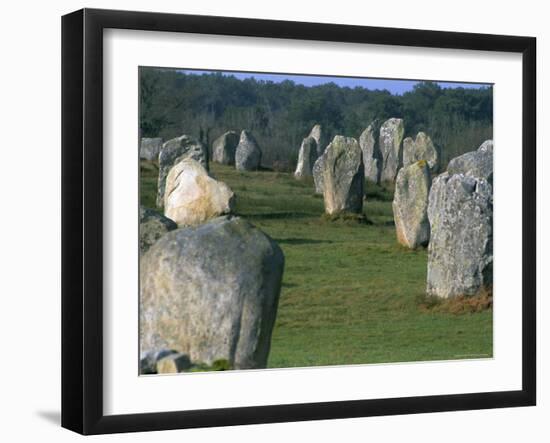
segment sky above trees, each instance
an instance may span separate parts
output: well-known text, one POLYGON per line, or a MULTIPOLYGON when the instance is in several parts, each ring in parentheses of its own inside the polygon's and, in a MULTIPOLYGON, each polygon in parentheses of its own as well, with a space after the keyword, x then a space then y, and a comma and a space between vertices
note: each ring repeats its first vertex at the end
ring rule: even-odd
MULTIPOLYGON (((371 90, 386 90, 395 95, 399 95, 413 90, 414 86, 421 82, 418 80, 387 79, 371 78, 342 77, 326 76, 304 75, 278 74, 272 74, 226 71, 196 70, 179 70, 183 73, 196 75, 209 74, 215 72, 219 72, 226 76, 232 76, 241 80, 249 78, 254 78, 259 81, 264 81, 278 83, 288 80, 293 81, 294 83, 306 86, 315 86, 330 83, 334 83, 339 86, 352 88, 361 87, 371 90)), ((441 88, 461 88, 478 89, 487 87, 491 84, 441 81, 435 81, 435 79, 422 79, 425 80, 431 80, 438 84, 441 88)))

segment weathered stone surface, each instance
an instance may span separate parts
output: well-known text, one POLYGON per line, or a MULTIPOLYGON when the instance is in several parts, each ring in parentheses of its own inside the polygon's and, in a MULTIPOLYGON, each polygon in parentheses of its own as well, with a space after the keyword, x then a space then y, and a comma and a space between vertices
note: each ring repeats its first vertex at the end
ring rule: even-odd
POLYGON ((182 372, 189 369, 192 365, 188 355, 179 353, 172 353, 158 360, 156 364, 156 372, 159 374, 164 374, 177 373, 182 372))
POLYGON ((447 170, 450 175, 462 173, 464 174, 469 173, 475 177, 487 179, 492 183, 493 169, 493 144, 492 140, 486 140, 476 151, 468 152, 460 156, 455 158, 450 161, 447 170))
POLYGON ((194 364, 202 363, 210 365, 216 360, 225 359, 234 369, 265 368, 270 347, 272 331, 276 316, 285 257, 278 245, 261 231, 242 218, 236 217, 221 217, 196 227, 179 229, 169 233, 152 246, 142 258, 140 264, 140 349, 176 349, 180 352, 188 355, 194 364))
POLYGON ((425 246, 428 244, 430 235, 430 227, 427 213, 429 192, 431 184, 431 178, 430 169, 426 160, 422 160, 404 167, 400 169, 396 181, 393 205, 393 212, 396 230, 397 239, 399 243, 409 248, 414 249, 420 246, 425 246))
POLYGON ((235 196, 231 189, 223 182, 218 181, 208 175, 207 171, 195 160, 187 158, 177 163, 170 171, 167 178, 164 206, 165 215, 171 219, 179 226, 195 226, 215 217, 230 213, 234 206, 235 196))
POLYGON ((382 158, 376 139, 376 123, 372 123, 360 134, 359 143, 362 151, 364 167, 365 178, 371 182, 378 184, 380 182, 380 178, 382 158))
POLYGON ((213 142, 212 147, 212 161, 222 164, 229 165, 235 165, 235 154, 237 146, 239 142, 239 136, 236 132, 232 131, 228 131, 219 137, 213 142))
POLYGON ((159 172, 158 183, 157 206, 163 208, 166 178, 171 168, 180 161, 186 158, 191 158, 197 161, 208 171, 208 149, 204 144, 197 140, 186 135, 181 136, 170 140, 163 144, 159 157, 159 172))
POLYGON ((448 171, 434 178, 430 193, 428 209, 428 215, 430 223, 431 236, 428 251, 427 294, 443 298, 474 295, 486 290, 492 291, 493 235, 493 192, 491 184, 485 179, 474 176, 470 172, 451 175, 448 171))
POLYGON ((382 124, 379 135, 379 148, 381 153, 382 159, 380 178, 381 181, 394 182, 398 171, 402 163, 402 145, 404 130, 403 119, 391 118, 382 124))
POLYGON ((427 161, 430 171, 433 173, 437 172, 439 167, 439 154, 430 137, 423 132, 419 132, 416 136, 415 140, 409 137, 403 140, 403 166, 407 166, 421 160, 427 161))
POLYGON ((166 349, 162 349, 158 351, 149 350, 141 352, 140 359, 140 374, 157 374, 157 362, 166 357, 173 354, 177 354, 177 352, 173 350, 166 349))
POLYGON ((325 208, 325 212, 330 215, 345 212, 362 213, 363 198, 364 170, 362 158, 362 152, 356 139, 342 136, 335 136, 323 155, 324 159, 322 164, 323 182, 323 192, 325 208))
POLYGON ((314 177, 315 193, 318 194, 323 194, 323 190, 324 186, 323 181, 323 165, 324 157, 322 154, 315 162, 312 169, 313 179, 314 177))
POLYGON ((302 142, 299 152, 297 167, 294 174, 295 178, 300 179, 312 176, 313 165, 317 159, 317 142, 312 136, 305 138, 302 142))
POLYGON ((255 139, 250 132, 243 130, 241 133, 239 143, 236 149, 235 160, 236 170, 243 170, 247 171, 260 169, 262 152, 255 139))
POLYGON ((168 232, 177 228, 177 224, 172 220, 153 210, 140 206, 139 244, 140 250, 140 255, 147 251, 151 245, 155 243, 158 239, 168 232))
POLYGON ((319 124, 315 124, 317 125, 314 125, 310 132, 309 137, 313 137, 315 139, 317 147, 316 146, 317 152, 317 157, 318 157, 322 155, 326 147, 326 137, 324 137, 324 132, 323 134, 322 126, 319 124))
POLYGON ((140 158, 152 161, 153 160, 157 160, 162 146, 163 142, 162 138, 141 138, 140 147, 140 158))

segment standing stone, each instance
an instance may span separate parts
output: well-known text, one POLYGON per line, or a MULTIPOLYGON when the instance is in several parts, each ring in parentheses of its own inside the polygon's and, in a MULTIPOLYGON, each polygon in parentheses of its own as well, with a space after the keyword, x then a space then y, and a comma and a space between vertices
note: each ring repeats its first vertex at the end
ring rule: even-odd
POLYGON ((375 132, 376 126, 373 122, 360 134, 359 143, 362 151, 364 167, 365 177, 368 181, 378 184, 380 182, 381 162, 381 155, 376 141, 375 132))
POLYGON ((477 177, 486 179, 492 183, 493 169, 493 140, 486 140, 476 151, 468 152, 451 160, 449 163, 447 171, 451 174, 449 175, 468 172, 477 177))
POLYGON ((157 363, 162 359, 170 355, 178 354, 173 350, 166 349, 162 349, 157 351, 149 350, 140 352, 140 374, 157 374, 157 363))
POLYGON ((437 172, 439 164, 439 157, 438 152, 433 143, 430 137, 423 132, 419 132, 414 141, 412 138, 408 137, 403 140, 403 165, 404 167, 412 164, 420 160, 426 160, 431 172, 433 173, 437 172))
POLYGON ((170 171, 167 178, 164 206, 165 215, 174 221, 179 226, 192 226, 200 224, 212 218, 225 214, 229 214, 233 210, 235 200, 233 191, 224 183, 216 180, 209 176, 206 170, 195 160, 187 158, 177 163, 170 171))
POLYGON ((162 147, 163 142, 162 138, 141 138, 140 147, 140 158, 151 161, 157 160, 160 151, 162 147))
POLYGON ((151 209, 140 206, 139 243, 140 251, 140 255, 147 251, 158 239, 168 232, 177 228, 176 222, 162 215, 151 209))
POLYGON ((212 364, 215 360, 225 359, 234 369, 265 368, 269 352, 272 332, 276 316, 284 264, 284 256, 278 245, 269 237, 241 217, 221 217, 196 227, 179 229, 171 232, 162 238, 145 253, 140 264, 140 344, 142 352, 148 349, 175 349, 189 356, 193 364, 212 364))
POLYGON ((430 221, 431 235, 428 252, 427 291, 429 295, 445 298, 475 295, 485 290, 492 292, 493 236, 493 192, 491 184, 485 179, 476 177, 469 173, 451 175, 447 172, 435 178, 430 193, 428 211, 428 216, 430 221))
POLYGON ((396 229, 397 239, 400 244, 409 248, 414 249, 420 246, 427 246, 430 236, 430 227, 427 213, 429 192, 430 192, 431 180, 430 168, 425 160, 421 160, 400 169, 396 181, 393 205, 393 212, 396 229))
POLYGON ((392 118, 383 123, 380 129, 379 140, 379 147, 382 158, 382 162, 380 178, 381 181, 390 182, 394 182, 402 162, 402 143, 404 132, 403 119, 392 118))
POLYGON ((197 161, 208 171, 208 152, 207 148, 204 144, 193 138, 186 135, 181 136, 170 140, 163 144, 159 157, 159 173, 158 182, 157 207, 163 208, 166 178, 171 168, 177 163, 186 158, 191 158, 197 161))
POLYGON ((235 160, 236 168, 237 170, 246 171, 256 170, 260 168, 262 152, 255 139, 250 132, 243 130, 241 133, 239 143, 236 149, 235 160))
POLYGON ((297 167, 294 174, 295 178, 300 179, 312 176, 313 166, 317 158, 317 143, 312 136, 305 138, 302 142, 299 152, 297 167))
POLYGON ((156 372, 159 374, 164 374, 177 373, 182 372, 191 368, 191 362, 189 358, 186 354, 176 353, 172 353, 158 360, 156 364, 156 372))
POLYGON ((362 152, 356 139, 342 136, 335 136, 332 142, 328 145, 324 155, 322 174, 323 174, 323 191, 325 208, 325 212, 330 215, 345 212, 361 213, 363 201, 364 168, 362 158, 362 152))
POLYGON ((239 136, 235 131, 230 131, 225 133, 219 137, 213 142, 212 149, 212 161, 222 164, 229 165, 235 165, 235 153, 237 146, 239 142, 239 136))
POLYGON ((317 157, 320 157, 323 153, 325 149, 325 139, 323 136, 322 126, 319 124, 315 124, 317 125, 314 125, 310 132, 309 137, 313 137, 316 141, 317 157))
POLYGON ((323 167, 324 155, 321 155, 315 162, 312 169, 313 179, 314 177, 315 193, 318 194, 323 194, 324 185, 323 180, 323 167))

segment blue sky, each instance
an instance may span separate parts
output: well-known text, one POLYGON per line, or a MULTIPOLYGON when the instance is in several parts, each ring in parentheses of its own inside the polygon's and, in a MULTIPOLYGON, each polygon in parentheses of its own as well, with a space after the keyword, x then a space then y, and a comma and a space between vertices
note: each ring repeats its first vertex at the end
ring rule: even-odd
MULTIPOLYGON (((293 82, 307 86, 313 86, 332 82, 340 86, 353 88, 357 86, 372 90, 379 89, 381 90, 386 89, 393 94, 402 94, 413 89, 414 85, 419 82, 415 80, 399 80, 387 79, 365 78, 343 77, 318 76, 302 75, 272 74, 253 73, 243 72, 232 72, 220 71, 224 75, 234 76, 239 79, 254 78, 257 80, 270 81, 278 83, 287 80, 292 80, 293 82)), ((449 82, 441 82, 437 82, 442 88, 454 88, 458 87, 471 88, 479 88, 489 86, 488 84, 449 82)), ((198 75, 211 73, 215 71, 197 70, 181 70, 181 72, 198 75)))

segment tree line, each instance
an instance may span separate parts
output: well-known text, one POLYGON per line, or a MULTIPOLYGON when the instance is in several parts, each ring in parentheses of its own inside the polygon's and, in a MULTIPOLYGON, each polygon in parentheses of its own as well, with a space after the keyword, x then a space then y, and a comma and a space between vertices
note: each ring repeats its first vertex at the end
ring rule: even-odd
POLYGON ((252 78, 242 80, 219 73, 191 75, 178 70, 142 67, 139 71, 140 105, 139 113, 141 137, 161 137, 167 140, 182 134, 194 136, 210 146, 214 139, 228 130, 249 129, 263 150, 263 166, 292 171, 296 164, 299 146, 314 124, 320 123, 329 139, 338 134, 359 138, 362 131, 374 120, 382 121, 392 117, 404 118, 405 135, 414 137, 419 130, 426 132, 440 150, 443 167, 453 157, 476 148, 486 139, 492 138, 493 94, 490 86, 477 89, 461 88, 442 88, 435 82, 421 82, 416 84, 413 90, 400 95, 394 95, 386 90, 371 90, 360 87, 341 87, 333 83, 307 87, 288 80, 279 83, 260 81, 252 78))

